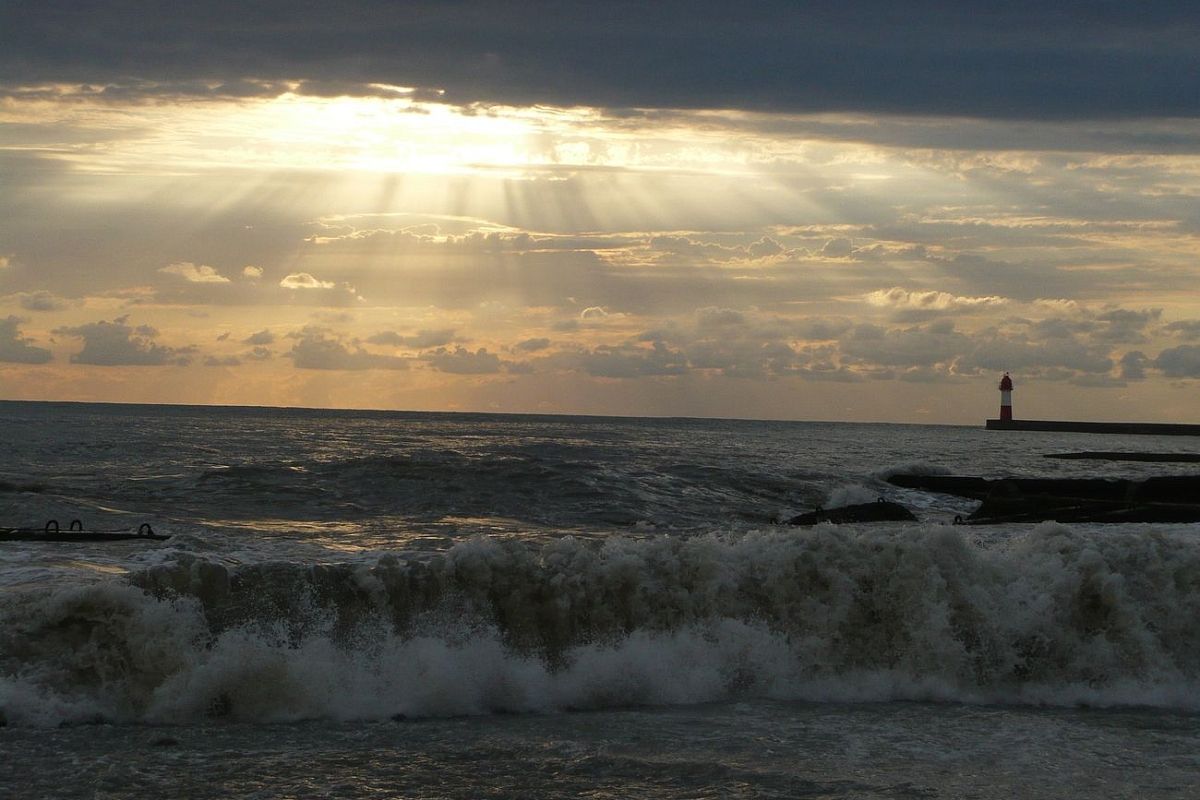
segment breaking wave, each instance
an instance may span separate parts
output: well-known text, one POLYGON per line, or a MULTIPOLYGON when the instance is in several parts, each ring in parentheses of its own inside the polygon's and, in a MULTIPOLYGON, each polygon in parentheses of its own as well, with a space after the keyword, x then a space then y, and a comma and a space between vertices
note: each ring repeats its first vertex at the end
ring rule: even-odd
POLYGON ((885 533, 820 526, 812 530, 588 542, 568 538, 543 544, 477 538, 421 561, 388 554, 371 563, 231 565, 186 552, 123 581, 7 596, 0 607, 0 712, 9 724, 47 725, 93 721, 176 723, 212 717, 238 720, 357 719, 565 710, 763 698, 838 701, 928 700, 995 703, 1200 708, 1200 549, 1183 533, 1089 533, 1047 522, 1003 548, 980 548, 953 527, 911 526, 885 533))

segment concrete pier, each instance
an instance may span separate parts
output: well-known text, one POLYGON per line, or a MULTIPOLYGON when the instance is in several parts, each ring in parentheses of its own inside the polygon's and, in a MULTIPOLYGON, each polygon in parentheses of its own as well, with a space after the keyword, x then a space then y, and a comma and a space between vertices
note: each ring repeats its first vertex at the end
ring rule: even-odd
POLYGON ((1057 421, 1051 420, 1015 420, 987 419, 986 429, 995 430, 1098 433, 1109 434, 1160 435, 1177 435, 1200 436, 1200 424, 1158 423, 1057 421))

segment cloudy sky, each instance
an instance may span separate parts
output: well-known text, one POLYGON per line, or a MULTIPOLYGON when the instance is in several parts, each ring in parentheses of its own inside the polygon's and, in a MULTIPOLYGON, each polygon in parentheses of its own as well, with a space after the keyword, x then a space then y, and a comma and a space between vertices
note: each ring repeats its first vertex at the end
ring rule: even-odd
POLYGON ((515 3, 355 0, 180 3, 45 0, 0 5, 0 398, 970 423, 996 414, 1000 373, 1013 372, 1017 417, 1200 421, 1200 12, 1194 2, 984 2, 965 0, 799 2, 515 3))

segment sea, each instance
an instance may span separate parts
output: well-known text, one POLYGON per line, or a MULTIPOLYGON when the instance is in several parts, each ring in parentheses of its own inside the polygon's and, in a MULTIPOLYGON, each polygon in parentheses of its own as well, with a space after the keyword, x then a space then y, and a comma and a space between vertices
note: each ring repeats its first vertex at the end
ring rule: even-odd
POLYGON ((0 797, 29 798, 1200 798, 1200 524, 952 524, 976 505, 968 499, 895 488, 885 478, 899 471, 971 475, 1138 477, 1195 472, 1197 465, 1048 459, 1046 454, 1097 450, 1196 453, 1196 438, 1009 432, 955 426, 0 402, 0 528, 81 524, 88 529, 135 531, 144 523, 170 539, 91 543, 0 541, 0 797), (919 521, 795 527, 783 523, 798 513, 882 498, 909 506, 919 521))

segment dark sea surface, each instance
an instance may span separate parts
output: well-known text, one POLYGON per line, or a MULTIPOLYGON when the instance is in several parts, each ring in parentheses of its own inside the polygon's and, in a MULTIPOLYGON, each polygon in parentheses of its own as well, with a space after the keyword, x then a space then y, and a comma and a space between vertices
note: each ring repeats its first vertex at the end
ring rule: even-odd
POLYGON ((87 528, 132 530, 147 521, 166 542, 0 544, 0 796, 37 798, 448 797, 1195 798, 1200 790, 1200 525, 955 525, 973 501, 891 487, 883 478, 897 470, 982 475, 1137 477, 1195 472, 1196 464, 1047 460, 1046 453, 1092 450, 1196 453, 1200 439, 990 431, 968 427, 65 404, 0 402, 0 528, 82 520, 87 528), (882 497, 909 505, 921 521, 798 528, 778 524, 799 512, 882 497))

